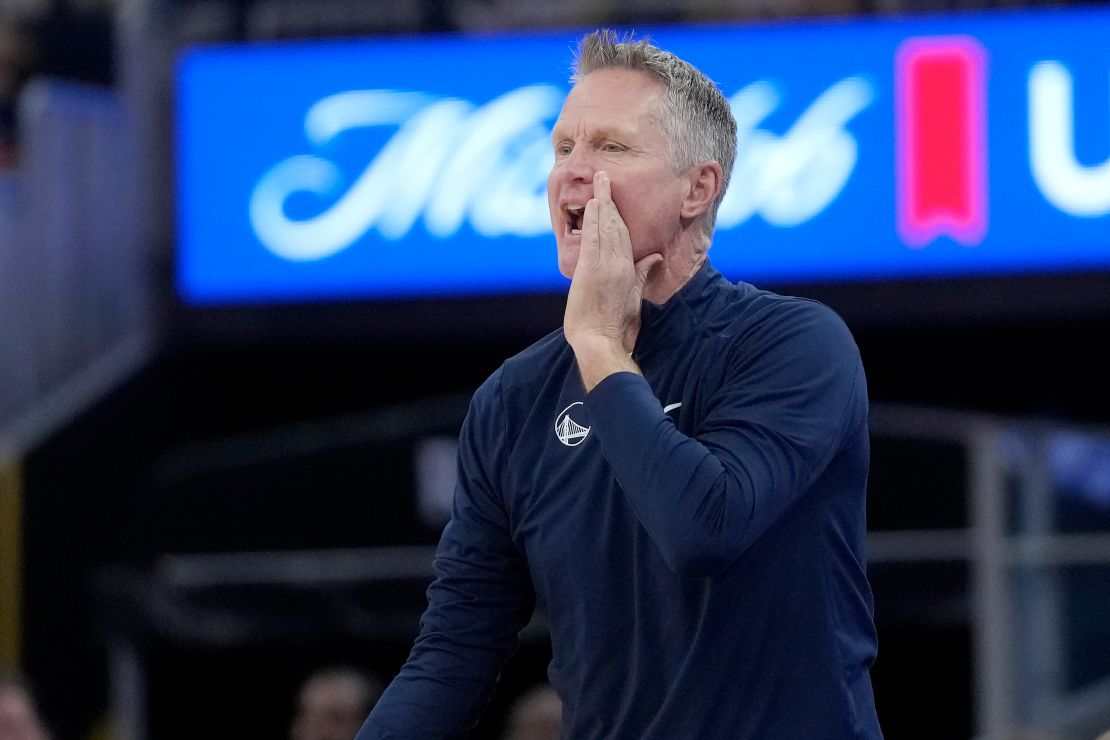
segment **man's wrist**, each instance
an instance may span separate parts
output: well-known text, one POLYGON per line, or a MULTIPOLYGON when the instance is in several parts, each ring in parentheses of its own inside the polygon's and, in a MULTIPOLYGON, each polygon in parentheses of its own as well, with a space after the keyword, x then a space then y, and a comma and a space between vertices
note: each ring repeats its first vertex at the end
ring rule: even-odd
POLYGON ((585 389, 587 393, 608 376, 618 372, 633 372, 640 374, 639 368, 626 351, 621 342, 604 337, 590 337, 575 342, 572 346, 585 389))

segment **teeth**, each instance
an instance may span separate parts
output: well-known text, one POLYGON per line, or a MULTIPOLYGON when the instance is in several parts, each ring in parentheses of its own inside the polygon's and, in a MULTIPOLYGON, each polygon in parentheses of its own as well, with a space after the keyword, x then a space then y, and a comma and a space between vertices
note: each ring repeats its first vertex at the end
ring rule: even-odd
POLYGON ((581 226, 584 215, 585 208, 585 204, 573 203, 569 203, 564 206, 565 210, 570 217, 569 230, 570 235, 574 236, 578 236, 582 234, 581 226))

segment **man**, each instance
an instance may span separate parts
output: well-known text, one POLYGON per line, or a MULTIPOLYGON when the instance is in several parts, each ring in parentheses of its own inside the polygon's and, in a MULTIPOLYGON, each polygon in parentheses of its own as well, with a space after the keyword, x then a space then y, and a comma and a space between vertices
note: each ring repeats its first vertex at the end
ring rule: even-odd
POLYGON ((290 729, 290 740, 350 740, 358 730, 361 723, 381 693, 382 687, 378 681, 355 669, 343 667, 330 667, 315 672, 302 683, 298 694, 297 711, 290 729))
POLYGON ((532 688, 516 699, 510 709, 505 730, 502 736, 504 740, 559 740, 561 734, 562 718, 562 705, 557 695, 549 684, 542 684, 532 688))
POLYGON ((21 678, 13 675, 0 675, 0 740, 48 740, 50 735, 38 714, 32 694, 21 678))
POLYGON ((734 160, 737 131, 727 102, 711 82, 691 65, 642 41, 622 42, 605 30, 585 37, 579 47, 574 84, 553 130, 555 161, 547 186, 561 272, 572 279, 562 328, 508 361, 477 390, 461 434, 456 501, 435 558, 436 578, 413 652, 357 738, 455 738, 474 724, 535 605, 549 618, 553 656, 548 675, 563 704, 563 736, 577 740, 880 738, 868 672, 877 649, 864 554, 864 493, 868 464, 867 398, 860 358, 847 328, 829 309, 810 301, 783 297, 724 280, 706 261, 716 213, 734 160))

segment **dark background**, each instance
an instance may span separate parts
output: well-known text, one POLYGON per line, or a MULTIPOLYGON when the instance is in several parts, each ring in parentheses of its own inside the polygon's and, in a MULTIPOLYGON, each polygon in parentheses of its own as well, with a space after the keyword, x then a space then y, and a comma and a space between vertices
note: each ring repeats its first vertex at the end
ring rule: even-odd
MULTIPOLYGON (((171 243, 158 245, 158 350, 146 366, 28 454, 24 461, 24 666, 59 740, 88 737, 110 705, 109 647, 124 637, 137 646, 146 670, 150 738, 280 738, 286 736, 298 684, 314 668, 344 661, 391 677, 406 656, 421 612, 426 580, 167 592, 156 580, 164 555, 434 545, 439 533, 415 512, 412 446, 427 434, 456 434, 468 396, 503 360, 560 325, 563 296, 388 304, 349 303, 250 309, 190 310, 171 298, 171 243)), ((873 406, 905 404, 1055 421, 1105 423, 1110 417, 1106 348, 1110 319, 1110 275, 1083 274, 982 280, 759 286, 818 298, 842 313, 861 347, 873 406)), ((872 674, 880 718, 887 738, 967 738, 973 728, 967 562, 920 565, 886 564, 871 568, 880 648, 872 674)), ((965 452, 954 444, 874 438, 868 525, 873 532, 967 526, 965 452)), ((105 86, 113 85, 112 21, 61 1, 29 27, 36 40, 38 72, 105 86)), ((497 738, 508 702, 543 677, 550 647, 541 634, 526 636, 474 738, 497 738)), ((876 2, 855 2, 857 12, 875 12, 892 5, 927 11, 998 5, 994 2, 876 2)), ((452 3, 428 1, 418 15, 422 31, 453 30, 452 3)), ((607 22, 627 25, 680 19, 679 10, 636 15, 617 10, 607 22)), ((225 3, 242 27, 247 0, 225 3)), ((342 36, 377 31, 352 25, 330 31, 342 36)), ((297 37, 292 25, 276 36, 297 37)))

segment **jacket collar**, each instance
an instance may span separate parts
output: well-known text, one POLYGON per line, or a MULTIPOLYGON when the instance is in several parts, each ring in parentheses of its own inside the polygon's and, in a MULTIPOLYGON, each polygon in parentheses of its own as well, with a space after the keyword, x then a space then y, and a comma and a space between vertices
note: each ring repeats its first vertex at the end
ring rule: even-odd
POLYGON ((641 307, 641 325, 633 357, 638 361, 643 357, 649 357, 677 346, 706 316, 722 288, 729 285, 728 281, 712 267, 707 259, 692 278, 661 306, 644 300, 641 307))

